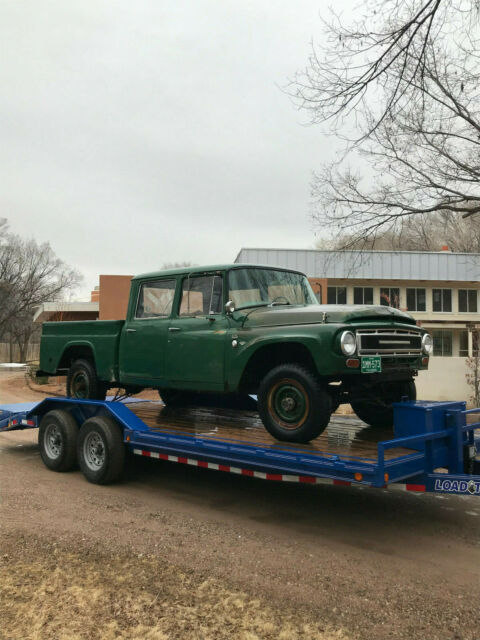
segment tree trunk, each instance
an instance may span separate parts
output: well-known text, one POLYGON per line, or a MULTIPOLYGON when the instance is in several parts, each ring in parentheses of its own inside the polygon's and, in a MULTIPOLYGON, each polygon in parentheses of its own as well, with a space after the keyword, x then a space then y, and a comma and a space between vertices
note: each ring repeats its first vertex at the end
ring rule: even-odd
POLYGON ((25 363, 26 361, 27 352, 29 343, 29 339, 23 341, 21 340, 17 340, 17 342, 19 350, 19 359, 20 363, 25 363))

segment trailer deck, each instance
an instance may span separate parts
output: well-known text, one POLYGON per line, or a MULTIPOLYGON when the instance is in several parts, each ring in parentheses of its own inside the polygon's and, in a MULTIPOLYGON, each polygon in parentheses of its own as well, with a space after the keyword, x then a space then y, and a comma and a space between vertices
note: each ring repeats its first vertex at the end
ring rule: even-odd
POLYGON ((99 401, 64 398, 48 398, 37 404, 0 407, 0 431, 37 427, 44 416, 57 409, 68 413, 80 427, 90 418, 109 415, 121 429, 123 445, 134 454, 268 479, 341 484, 357 483, 372 487, 384 487, 392 483, 401 483, 414 491, 432 491, 480 495, 480 476, 472 475, 472 471, 478 472, 480 445, 480 423, 466 424, 478 410, 465 411, 465 403, 437 403, 407 402, 395 409, 395 429, 370 428, 354 416, 334 415, 326 430, 310 444, 297 444, 277 441, 266 431, 256 412, 200 407, 172 408, 161 403, 132 399, 121 401, 99 401))
MULTIPOLYGON (((310 444, 302 444, 279 442, 266 431, 256 412, 196 407, 171 409, 158 402, 147 402, 127 405, 131 411, 146 424, 151 433, 167 433, 196 440, 218 442, 260 448, 274 452, 284 452, 328 458, 336 457, 348 461, 360 461, 374 465, 378 458, 377 451, 378 443, 393 438, 393 429, 376 429, 369 427, 355 416, 334 415, 325 431, 310 444)), ((416 453, 413 449, 399 447, 386 451, 387 460, 416 453)))

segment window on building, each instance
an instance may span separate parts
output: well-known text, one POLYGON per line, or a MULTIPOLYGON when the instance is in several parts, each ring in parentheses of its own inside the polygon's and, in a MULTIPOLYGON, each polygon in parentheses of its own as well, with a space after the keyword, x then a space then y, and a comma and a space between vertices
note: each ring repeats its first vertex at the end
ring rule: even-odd
POLYGON ((400 292, 399 288, 391 288, 388 287, 380 289, 380 305, 388 306, 396 308, 400 308, 400 292))
POLYGON ((407 311, 426 311, 426 290, 423 288, 406 288, 406 293, 407 311))
POLYGON ((432 330, 433 344, 433 356, 452 356, 452 348, 453 336, 452 331, 446 330, 432 330))
POLYGON ((458 353, 459 357, 468 357, 468 330, 463 330, 459 332, 459 351, 458 353))
POLYGON ((373 304, 373 287, 354 287, 354 304, 362 304, 369 305, 373 304))
POLYGON ((458 308, 459 312, 477 312, 477 290, 469 289, 458 289, 458 308))
POLYGON ((436 312, 452 312, 452 294, 451 289, 432 289, 433 311, 436 312))
POLYGON ((206 276, 196 276, 184 279, 182 286, 182 296, 179 316, 195 316, 200 315, 204 316, 221 313, 222 303, 222 277, 218 275, 210 275, 206 276))
POLYGON ((346 288, 342 287, 328 286, 327 291, 327 300, 328 304, 346 304, 346 288))
POLYGON ((162 280, 146 282, 141 285, 135 317, 143 319, 148 318, 164 318, 170 316, 175 292, 176 280, 162 280))

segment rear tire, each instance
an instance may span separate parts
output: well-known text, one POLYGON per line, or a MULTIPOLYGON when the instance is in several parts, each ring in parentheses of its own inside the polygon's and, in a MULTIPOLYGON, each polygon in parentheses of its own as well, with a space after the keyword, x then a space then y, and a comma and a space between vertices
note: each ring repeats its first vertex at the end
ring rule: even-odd
POLYGON ((278 440, 303 443, 307 443, 321 434, 328 425, 331 413, 331 397, 323 387, 316 375, 303 366, 295 364, 283 364, 272 369, 261 382, 258 394, 258 410, 263 423, 268 432, 278 440))
POLYGON ((393 427, 394 421, 394 413, 392 405, 393 402, 400 402, 405 395, 410 400, 416 400, 416 389, 414 380, 406 380, 402 381, 381 383, 365 394, 364 398, 352 401, 351 406, 358 417, 372 427, 379 428, 383 427, 388 428, 393 427))
POLYGON ((111 483, 119 479, 123 474, 125 459, 125 448, 121 427, 111 418, 107 416, 97 416, 87 420, 80 429, 77 442, 77 455, 81 471, 89 482, 102 485, 111 483))
POLYGON ((40 423, 38 438, 41 458, 47 468, 54 471, 61 472, 69 471, 76 466, 77 458, 76 447, 79 428, 77 422, 67 411, 61 410, 52 410, 44 415, 40 423))
POLYGON ((93 364, 89 360, 79 359, 72 363, 67 376, 67 397, 71 397, 79 399, 85 399, 104 400, 107 392, 107 385, 98 379, 97 373, 93 364))

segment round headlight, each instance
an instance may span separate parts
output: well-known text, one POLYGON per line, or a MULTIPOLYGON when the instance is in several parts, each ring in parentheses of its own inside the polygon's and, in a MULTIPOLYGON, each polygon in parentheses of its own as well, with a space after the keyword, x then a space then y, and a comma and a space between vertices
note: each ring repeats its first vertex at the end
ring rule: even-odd
POLYGON ((345 355, 350 356, 354 354, 356 350, 356 338, 354 334, 350 331, 346 331, 342 333, 340 340, 340 346, 342 351, 345 355))
POLYGON ((427 355, 431 354, 433 350, 433 340, 431 335, 427 333, 425 333, 422 337, 422 348, 423 352, 427 355))

